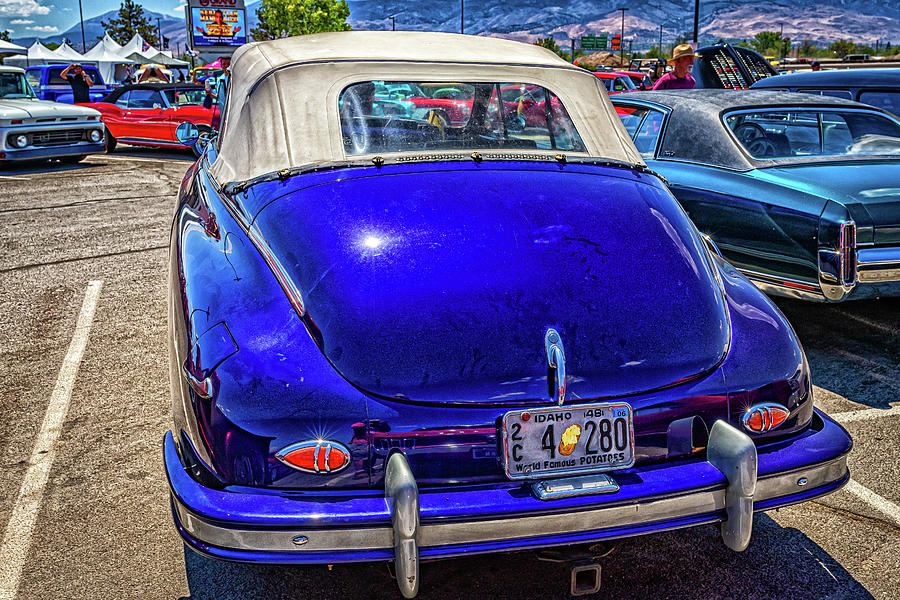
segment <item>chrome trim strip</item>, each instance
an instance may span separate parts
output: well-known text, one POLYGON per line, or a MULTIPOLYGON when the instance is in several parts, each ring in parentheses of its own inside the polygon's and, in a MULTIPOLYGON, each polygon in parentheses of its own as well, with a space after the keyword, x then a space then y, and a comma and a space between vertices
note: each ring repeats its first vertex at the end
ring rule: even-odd
POLYGON ((812 301, 823 302, 827 299, 819 288, 813 283, 754 271, 738 267, 738 271, 747 277, 758 288, 767 294, 812 301), (815 291, 791 286, 784 283, 816 288, 815 291))
MULTIPOLYGON (((726 490, 724 486, 714 490, 705 490, 678 496, 621 505, 604 506, 575 513, 503 518, 484 521, 425 524, 419 527, 419 548, 507 540, 593 531, 609 528, 627 527, 725 510, 726 504, 726 490)), ((301 557, 305 552, 372 550, 390 550, 394 547, 393 528, 389 525, 369 528, 291 529, 242 529, 236 527, 225 527, 205 521, 192 513, 175 498, 174 506, 179 522, 188 534, 203 543, 218 547, 250 551, 292 552, 301 557), (299 535, 307 536, 309 541, 300 548, 292 540, 299 535)), ((828 462, 759 479, 753 497, 754 503, 790 495, 800 491, 798 480, 807 479, 804 489, 819 487, 837 481, 847 473, 847 455, 828 462)))
POLYGON ((900 281, 900 247, 885 247, 881 248, 866 248, 857 250, 857 278, 860 283, 867 283, 900 281))

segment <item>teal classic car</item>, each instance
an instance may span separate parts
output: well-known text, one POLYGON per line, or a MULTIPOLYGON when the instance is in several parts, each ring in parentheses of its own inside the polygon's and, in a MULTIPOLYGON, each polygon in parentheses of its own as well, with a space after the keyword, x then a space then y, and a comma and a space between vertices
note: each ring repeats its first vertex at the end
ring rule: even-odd
POLYGON ((700 231, 705 234, 721 254, 765 292, 776 295, 826 302, 900 295, 900 121, 891 113, 848 100, 797 93, 700 89, 672 91, 638 92, 611 99, 626 129, 649 167, 668 179, 669 187, 700 231))

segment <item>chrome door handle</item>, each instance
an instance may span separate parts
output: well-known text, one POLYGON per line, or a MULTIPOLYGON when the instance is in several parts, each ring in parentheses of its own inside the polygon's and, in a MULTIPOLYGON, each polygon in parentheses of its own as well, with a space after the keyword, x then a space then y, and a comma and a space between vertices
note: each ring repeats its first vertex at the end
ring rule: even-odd
POLYGON ((561 337, 555 329, 549 328, 545 335, 545 345, 549 367, 555 369, 555 389, 556 393, 554 398, 560 406, 563 404, 565 399, 566 385, 566 374, 565 357, 561 337))

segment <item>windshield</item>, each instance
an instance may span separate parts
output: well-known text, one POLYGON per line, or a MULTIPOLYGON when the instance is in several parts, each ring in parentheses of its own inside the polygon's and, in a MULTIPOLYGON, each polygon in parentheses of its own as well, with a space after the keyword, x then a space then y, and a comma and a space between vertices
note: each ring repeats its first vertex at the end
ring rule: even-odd
MULTIPOLYGON (((68 85, 68 81, 62 78, 61 74, 65 67, 55 67, 48 70, 48 85, 68 85)), ((95 85, 100 85, 103 81, 99 73, 95 68, 83 66, 83 70, 91 79, 95 85)))
POLYGON ((339 98, 343 144, 347 155, 396 152, 487 149, 586 151, 583 143, 559 98, 552 92, 538 85, 519 83, 464 83, 370 81, 352 85, 344 89, 339 98))
POLYGON ((191 106, 202 105, 205 97, 205 92, 203 88, 189 88, 185 89, 168 89, 163 91, 170 106, 191 106))
POLYGON ((34 98, 35 96, 23 73, 11 72, 0 72, 0 98, 10 99, 21 98, 34 98))
POLYGON ((878 113, 850 110, 819 110, 763 110, 727 115, 725 121, 745 150, 755 158, 780 158, 863 155, 900 155, 900 123, 878 113))

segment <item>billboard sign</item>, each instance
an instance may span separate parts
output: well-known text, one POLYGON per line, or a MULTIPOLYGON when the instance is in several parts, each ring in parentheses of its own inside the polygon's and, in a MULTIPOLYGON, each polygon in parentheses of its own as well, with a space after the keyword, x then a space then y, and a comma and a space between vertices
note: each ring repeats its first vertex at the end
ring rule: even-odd
POLYGON ((249 42, 249 35, 246 20, 246 11, 243 0, 189 0, 185 8, 188 33, 188 39, 192 48, 206 52, 232 53, 237 47, 249 42))
POLYGON ((193 46, 240 46, 247 42, 247 31, 245 13, 245 9, 191 8, 191 21, 192 25, 191 38, 193 46))

